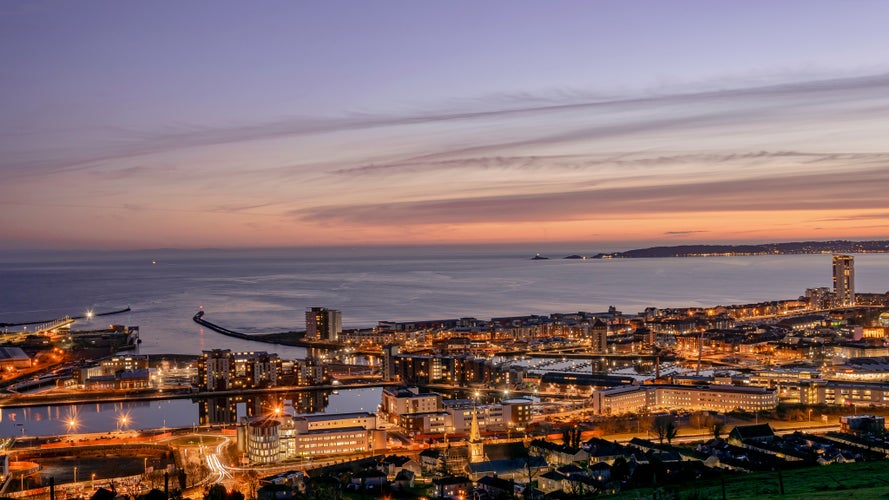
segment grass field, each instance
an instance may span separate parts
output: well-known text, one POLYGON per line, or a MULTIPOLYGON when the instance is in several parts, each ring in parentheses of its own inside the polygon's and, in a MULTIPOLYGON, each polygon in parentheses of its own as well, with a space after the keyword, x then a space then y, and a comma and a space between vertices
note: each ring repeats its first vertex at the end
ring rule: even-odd
MULTIPOLYGON (((889 461, 837 464, 782 472, 784 488, 784 495, 780 494, 778 472, 725 475, 725 496, 726 500, 761 499, 863 499, 889 498, 889 461)), ((682 485, 661 487, 656 490, 651 488, 624 491, 620 494, 599 498, 622 499, 626 500, 633 499, 672 498, 685 500, 704 499, 723 499, 722 486, 719 480, 707 480, 682 485)))

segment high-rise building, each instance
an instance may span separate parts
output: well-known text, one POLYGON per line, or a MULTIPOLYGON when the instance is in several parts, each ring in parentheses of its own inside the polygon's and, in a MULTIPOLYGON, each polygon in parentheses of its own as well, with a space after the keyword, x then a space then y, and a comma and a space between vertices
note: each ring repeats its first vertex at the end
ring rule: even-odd
POLYGON ((596 354, 607 353, 607 334, 608 328, 607 324, 599 319, 596 319, 590 330, 591 338, 591 352, 596 354))
POLYGON ((833 255, 833 281, 834 293, 836 297, 837 305, 843 307, 855 305, 854 268, 854 258, 849 255, 833 255))
POLYGON ((306 311, 306 339, 311 340, 320 340, 337 341, 342 330, 342 316, 340 311, 318 307, 314 307, 306 311))
POLYGON ((382 369, 381 369, 383 381, 390 381, 396 379, 395 365, 394 367, 395 357, 399 352, 399 346, 395 344, 388 344, 383 346, 382 369))
POLYGON ((835 302, 835 296, 828 287, 819 287, 817 288, 810 288, 805 290, 805 295, 808 306, 808 308, 814 310, 827 309, 832 306, 833 302, 835 302))

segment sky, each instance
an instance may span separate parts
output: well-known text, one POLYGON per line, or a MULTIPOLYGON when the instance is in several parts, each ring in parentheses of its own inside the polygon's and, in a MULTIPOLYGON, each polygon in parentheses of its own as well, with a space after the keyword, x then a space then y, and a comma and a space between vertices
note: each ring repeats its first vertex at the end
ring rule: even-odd
POLYGON ((589 246, 889 238, 889 29, 889 1, 528 1, 370 2, 84 1, 6 0, 0 10, 0 249, 222 248, 587 242, 589 246))

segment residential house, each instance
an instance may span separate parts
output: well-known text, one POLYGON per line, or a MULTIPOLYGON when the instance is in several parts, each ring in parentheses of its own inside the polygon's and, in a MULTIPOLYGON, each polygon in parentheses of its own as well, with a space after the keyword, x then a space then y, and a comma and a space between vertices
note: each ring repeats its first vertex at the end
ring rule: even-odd
POLYGON ((446 476, 444 477, 433 478, 432 482, 433 490, 433 496, 437 498, 455 499, 462 498, 467 498, 473 487, 473 485, 469 478, 465 476, 446 476))
POLYGON ((477 488, 487 493, 492 500, 513 498, 515 488, 515 484, 513 480, 508 480, 500 478, 496 476, 486 476, 481 478, 477 482, 477 488))

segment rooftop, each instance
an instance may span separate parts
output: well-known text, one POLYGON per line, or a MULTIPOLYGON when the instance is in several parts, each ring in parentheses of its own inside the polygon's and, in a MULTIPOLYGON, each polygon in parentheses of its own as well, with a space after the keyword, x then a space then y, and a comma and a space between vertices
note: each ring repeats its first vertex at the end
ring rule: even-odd
POLYGON ((308 422, 315 422, 339 420, 354 418, 375 418, 374 413, 364 412, 352 412, 350 413, 326 414, 305 414, 294 417, 297 420, 304 420, 308 422))

